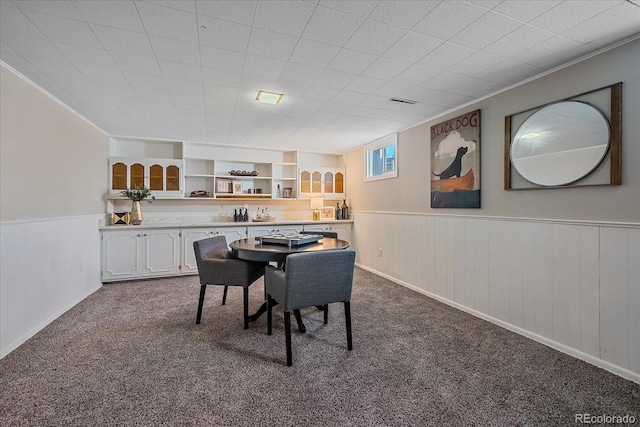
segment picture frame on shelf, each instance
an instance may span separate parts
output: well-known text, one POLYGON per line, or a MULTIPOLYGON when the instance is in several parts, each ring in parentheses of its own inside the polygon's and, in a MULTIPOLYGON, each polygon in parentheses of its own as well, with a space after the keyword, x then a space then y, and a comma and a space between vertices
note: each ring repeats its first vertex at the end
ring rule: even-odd
POLYGON ((284 188, 283 189, 283 198, 291 198, 292 196, 292 188, 290 187, 286 187, 284 188))
POLYGON ((320 209, 320 218, 323 219, 335 219, 335 208, 333 207, 328 207, 326 206, 320 209))
POLYGON ((216 192, 219 193, 232 193, 231 186, 232 181, 228 179, 221 179, 219 177, 216 181, 216 192))
POLYGON ((232 184, 232 193, 235 194, 242 194, 243 192, 243 183, 240 181, 233 181, 232 184))

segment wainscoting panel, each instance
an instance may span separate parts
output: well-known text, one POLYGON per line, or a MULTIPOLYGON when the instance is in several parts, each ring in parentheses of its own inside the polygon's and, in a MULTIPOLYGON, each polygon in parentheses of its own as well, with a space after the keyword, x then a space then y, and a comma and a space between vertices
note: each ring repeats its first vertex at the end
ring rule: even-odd
POLYGON ((4 356, 16 348, 56 318, 100 287, 100 236, 98 230, 99 216, 84 216, 80 217, 56 218, 41 220, 2 222, 0 229, 0 249, 2 253, 0 271, 0 358, 4 356))
POLYGON ((364 212, 354 212, 353 248, 357 251, 358 265, 419 291, 581 358, 640 382, 640 226, 556 221, 542 221, 505 218, 478 218, 465 216, 364 212))

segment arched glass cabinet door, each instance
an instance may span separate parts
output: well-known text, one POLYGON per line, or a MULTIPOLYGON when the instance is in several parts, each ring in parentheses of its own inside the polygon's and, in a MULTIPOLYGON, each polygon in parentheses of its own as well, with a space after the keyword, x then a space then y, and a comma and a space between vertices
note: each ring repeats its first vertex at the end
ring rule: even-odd
POLYGON ((130 182, 129 189, 138 189, 142 188, 145 184, 144 179, 144 174, 145 166, 140 163, 133 163, 130 167, 130 182))
POLYGON ((155 191, 164 191, 164 169, 162 165, 156 164, 152 164, 149 169, 149 186, 150 190, 155 191))
POLYGON ((121 162, 117 162, 112 165, 112 186, 111 186, 113 190, 127 190, 127 182, 128 170, 127 165, 121 162))
POLYGON ((524 179, 541 186, 561 186, 573 183, 589 175, 603 160, 609 148, 610 140, 610 130, 609 123, 601 111, 586 103, 577 101, 565 101, 546 106, 529 116, 517 130, 510 147, 510 157, 513 166, 524 179))

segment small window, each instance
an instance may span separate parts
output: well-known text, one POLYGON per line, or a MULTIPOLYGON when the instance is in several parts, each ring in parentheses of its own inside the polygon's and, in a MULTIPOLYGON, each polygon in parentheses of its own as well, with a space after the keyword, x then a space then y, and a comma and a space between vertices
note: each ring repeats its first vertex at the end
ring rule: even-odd
POLYGON ((370 180, 393 178, 397 177, 397 133, 380 139, 369 144, 365 147, 366 161, 366 172, 365 181, 370 180))

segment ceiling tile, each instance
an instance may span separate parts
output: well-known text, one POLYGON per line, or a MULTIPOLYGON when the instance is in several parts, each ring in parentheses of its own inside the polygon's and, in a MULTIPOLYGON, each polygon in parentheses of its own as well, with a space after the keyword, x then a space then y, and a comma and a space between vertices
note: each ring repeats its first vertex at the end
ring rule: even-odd
POLYGON ((504 1, 495 7, 493 10, 500 13, 523 22, 528 22, 560 4, 564 0, 510 0, 508 1, 504 1))
POLYGON ((474 49, 480 50, 523 25, 521 22, 512 19, 492 12, 489 12, 482 16, 448 40, 450 42, 474 49))
POLYGON ((14 7, 9 3, 3 0, 0 4, 0 29, 2 32, 4 38, 4 33, 20 35, 30 37, 41 38, 45 38, 45 36, 34 24, 30 22, 18 8, 14 7))
POLYGON ((465 75, 472 76, 504 61, 504 58, 486 53, 482 52, 477 52, 449 68, 449 70, 465 75))
POLYGON ((617 2, 608 1, 574 0, 567 0, 529 22, 533 25, 549 31, 558 32, 562 32, 574 26, 580 22, 588 19, 602 12, 611 7, 615 6, 617 2))
POLYGON ((149 40, 151 43, 155 56, 159 59, 164 59, 173 61, 186 63, 199 66, 201 64, 200 53, 200 49, 201 45, 180 40, 175 39, 171 39, 155 36, 149 36, 149 40))
POLYGON ((504 85, 511 85, 537 75, 543 71, 543 69, 532 65, 507 59, 507 60, 476 74, 476 77, 489 81, 504 85))
POLYGON ((40 71, 51 77, 56 76, 60 76, 78 79, 86 79, 86 78, 77 67, 67 60, 61 61, 32 57, 24 57, 40 71))
MULTIPOLYGON (((143 0, 147 3, 151 3, 165 7, 174 9, 195 14, 197 10, 195 0, 143 0)), ((141 0, 135 0, 138 4, 141 0)), ((103 1, 105 0, 98 0, 103 1)))
POLYGON ((586 46, 565 38, 564 37, 554 36, 520 54, 513 57, 512 59, 517 61, 544 68, 552 68, 572 59, 576 59, 592 51, 592 49, 586 46))
POLYGON ((371 94, 375 92, 387 82, 380 79, 376 79, 362 76, 358 76, 350 83, 344 89, 368 94, 371 94))
POLYGON ((96 82, 101 82, 125 85, 129 83, 127 81, 124 77, 121 72, 117 69, 102 67, 98 67, 81 64, 76 64, 77 68, 90 80, 96 82))
POLYGON ((145 30, 139 17, 137 8, 132 1, 120 1, 116 3, 96 0, 92 1, 83 0, 74 2, 75 6, 80 12, 87 22, 111 27, 140 32, 144 32, 145 30))
POLYGON ((417 24, 412 29, 413 31, 443 40, 447 40, 468 26, 487 12, 487 10, 474 4, 458 0, 448 0, 442 2, 417 24))
POLYGON ((465 96, 474 97, 481 97, 488 94, 502 89, 505 85, 473 77, 461 75, 456 73, 444 71, 421 85, 422 87, 439 90, 465 96))
POLYGON ((242 73, 239 85, 239 87, 241 90, 253 92, 253 100, 257 96, 257 92, 261 90, 273 91, 277 81, 277 78, 273 77, 262 76, 245 73, 242 73))
POLYGON ((20 52, 22 56, 27 56, 62 61, 67 60, 67 57, 52 43, 49 40, 37 38, 27 37, 19 35, 2 33, 2 42, 12 49, 15 52, 20 52))
POLYGON ((163 90, 168 90, 164 77, 160 76, 139 73, 127 71, 123 71, 123 75, 124 75, 131 86, 135 88, 141 88, 163 90))
POLYGON ((307 2, 301 1, 292 2, 290 1, 258 1, 253 22, 255 27, 278 32, 294 36, 301 36, 315 8, 315 6, 307 2))
POLYGON ((75 64, 82 64, 97 67, 101 67, 115 69, 119 68, 113 60, 109 53, 105 50, 101 49, 97 49, 81 46, 62 43, 57 43, 56 46, 65 56, 75 64))
POLYGON ((31 0, 27 1, 17 1, 13 3, 22 10, 27 10, 68 19, 78 20, 82 20, 83 18, 76 7, 76 2, 69 0, 31 0))
POLYGON ((414 26, 439 4, 440 0, 415 1, 411 0, 398 0, 396 1, 383 1, 378 4, 373 12, 367 18, 404 29, 410 29, 414 26))
POLYGON ((205 16, 198 17, 198 26, 199 42, 202 44, 236 51, 244 53, 247 49, 251 28, 250 26, 205 16))
POLYGON ((154 4, 138 1, 136 5, 147 34, 197 43, 198 41, 198 23, 196 18, 196 14, 154 4))
POLYGON ((203 81, 201 67, 196 65, 159 59, 158 62, 160 66, 162 73, 165 78, 174 78, 199 82, 203 81))
POLYGON ((358 76, 352 74, 336 71, 328 70, 324 70, 315 82, 315 84, 320 86, 324 86, 337 89, 343 89, 358 76))
POLYGON ((219 0, 214 1, 206 0, 197 0, 196 4, 198 14, 217 18, 246 25, 251 25, 253 21, 257 2, 254 0, 244 0, 240 1, 236 0, 227 0, 229 1, 219 0))
POLYGON ((25 10, 23 12, 32 23, 36 25, 41 32, 52 41, 62 42, 97 48, 102 48, 102 46, 88 25, 84 22, 52 16, 25 10))
POLYGON ((278 93, 282 93, 286 95, 298 97, 302 97, 306 93, 310 86, 309 84, 279 79, 276 83, 274 87, 274 91, 278 93))
POLYGON ((420 60, 418 64, 439 69, 448 69, 463 60, 473 55, 476 51, 472 49, 446 42, 436 48, 420 60))
POLYGON ((201 82, 165 77, 164 79, 166 83, 166 88, 173 93, 178 93, 182 92, 188 94, 202 95, 203 87, 201 82))
POLYGON ((416 62, 431 52, 443 43, 442 40, 413 32, 408 32, 384 53, 384 56, 401 61, 412 62, 416 62))
POLYGON ((268 77, 278 78, 285 66, 285 62, 280 60, 254 55, 247 54, 245 57, 243 73, 246 73, 268 77))
POLYGON ((133 55, 115 52, 109 52, 111 57, 117 65, 120 70, 125 71, 130 71, 138 73, 155 75, 159 76, 162 75, 156 58, 150 57, 133 55))
POLYGON ((154 53, 148 38, 147 34, 93 24, 91 24, 91 29, 97 37, 104 48, 110 51, 138 55, 154 57, 154 53))
POLYGON ((365 70, 361 74, 366 77, 376 78, 377 79, 390 80, 397 76, 412 65, 411 63, 407 62, 397 61, 390 58, 380 57, 365 70))
POLYGON ((356 1, 348 0, 321 0, 318 4, 319 6, 331 8, 362 17, 368 17, 378 4, 380 0, 360 0, 356 1))
POLYGON ((356 105, 357 104, 367 97, 367 93, 356 92, 347 90, 343 90, 338 93, 333 99, 332 101, 344 104, 356 105))
POLYGON ((172 101, 171 94, 168 90, 160 90, 144 88, 136 88, 135 91, 141 100, 146 101, 161 101, 168 102, 172 101))
POLYGON ((508 58, 515 56, 540 43, 552 37, 552 33, 540 29, 529 25, 524 25, 511 33, 501 38, 483 49, 484 52, 508 58))
POLYGON ((213 83, 221 85, 237 87, 240 82, 240 75, 232 71, 212 68, 206 67, 202 67, 203 82, 208 83, 213 83))
POLYGON ((325 68, 341 49, 339 47, 304 39, 300 39, 289 60, 292 62, 307 65, 325 68))
POLYGON ((354 74, 360 74, 376 60, 377 56, 361 52, 348 49, 341 49, 339 53, 338 53, 327 67, 327 69, 339 71, 354 74))
POLYGON ((311 99, 315 100, 328 101, 334 98, 340 91, 340 89, 332 88, 323 86, 313 85, 312 84, 304 95, 306 99, 311 99))
POLYGON ((315 10, 303 32, 302 37, 307 39, 339 46, 344 46, 364 21, 363 18, 336 10, 319 6, 315 10))
POLYGON ((440 70, 415 64, 414 64, 401 73, 396 77, 391 82, 412 85, 419 85, 430 78, 437 74, 438 74, 442 71, 440 70))
POLYGON ((356 50, 378 55, 382 54, 394 44, 407 32, 401 29, 384 24, 372 21, 365 21, 348 42, 345 47, 356 50))
POLYGON ((281 80, 282 79, 311 84, 315 82, 320 75, 322 73, 323 69, 319 67, 315 67, 307 65, 294 63, 292 62, 287 62, 280 76, 281 80))
POLYGON ((241 72, 243 67, 244 59, 245 55, 239 52, 201 45, 200 48, 200 54, 202 65, 203 67, 216 68, 230 71, 241 72))
POLYGON ((298 38, 284 34, 257 28, 253 28, 248 42, 247 53, 283 60, 288 60, 292 53, 298 41, 298 38))

